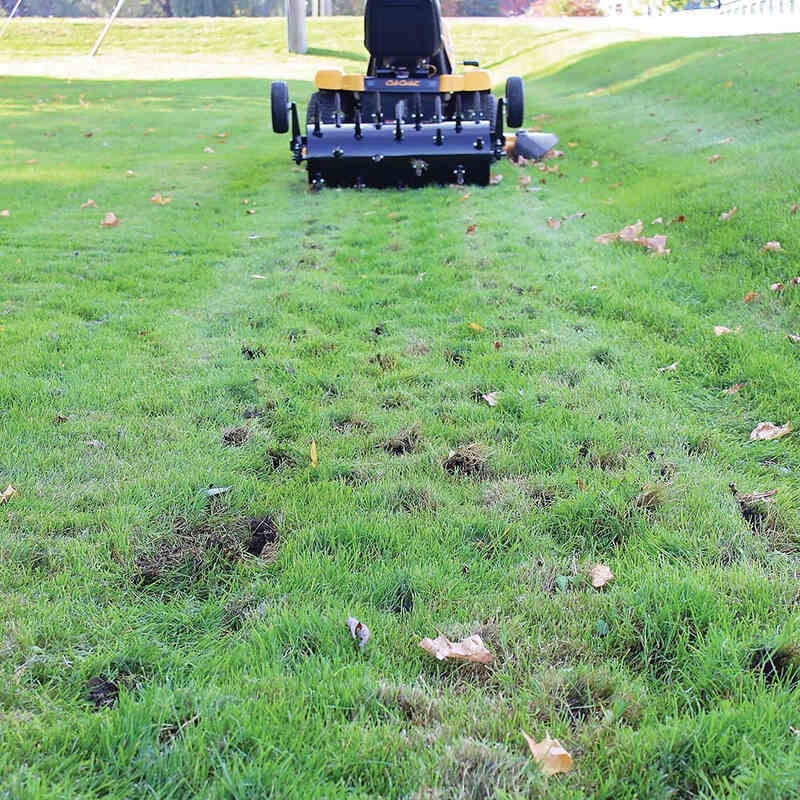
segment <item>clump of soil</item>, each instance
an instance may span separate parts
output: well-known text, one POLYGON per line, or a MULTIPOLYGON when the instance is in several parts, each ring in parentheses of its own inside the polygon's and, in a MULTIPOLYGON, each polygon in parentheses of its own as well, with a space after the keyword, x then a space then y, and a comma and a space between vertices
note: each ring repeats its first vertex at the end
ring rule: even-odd
POLYGON ((643 487, 640 493, 634 500, 634 506, 647 511, 651 511, 657 508, 663 504, 664 500, 665 487, 662 485, 653 485, 649 484, 643 487))
POLYGON ((750 660, 750 669, 754 672, 762 674, 767 684, 783 681, 787 681, 793 685, 800 681, 800 645, 791 643, 778 647, 772 647, 764 646, 757 648, 752 652, 750 660))
POLYGON ((200 718, 198 714, 191 716, 187 716, 177 721, 164 724, 161 728, 159 734, 159 742, 163 745, 168 745, 172 743, 174 739, 183 733, 187 727, 197 724, 200 718))
POLYGON ((108 708, 112 707, 116 704, 119 693, 119 686, 114 682, 101 675, 97 675, 89 679, 86 688, 86 699, 97 709, 108 708))
POLYGON ((417 423, 404 430, 399 432, 396 436, 388 438, 382 446, 385 451, 394 455, 403 455, 412 452, 417 446, 420 440, 419 425, 417 423))
POLYGON ((242 344, 241 351, 242 356, 247 360, 251 360, 263 357, 267 354, 265 349, 262 345, 255 346, 251 346, 247 344, 242 344))
POLYGON ((383 371, 390 371, 394 369, 396 365, 396 360, 390 353, 378 353, 374 358, 370 359, 371 363, 377 363, 383 371))
POLYGON ((394 494, 390 500, 393 510, 411 513, 435 510, 436 504, 432 496, 429 491, 423 488, 409 487, 400 487, 394 494))
POLYGON ((280 448, 269 448, 266 453, 266 464, 274 470, 277 470, 283 467, 292 468, 296 463, 295 456, 287 450, 280 448))
POLYGON ((279 538, 279 532, 273 516, 268 516, 250 519, 248 524, 251 536, 246 546, 246 551, 255 557, 272 558, 277 550, 279 538))
POLYGON ((456 450, 450 452, 443 462, 443 468, 451 474, 458 474, 473 477, 485 477, 489 475, 488 460, 488 455, 483 445, 477 442, 459 446, 456 450))
POLYGON ((244 427, 229 427, 224 430, 222 436, 222 444, 225 446, 241 446, 246 442, 250 435, 249 430, 244 427))
POLYGON ((370 427, 370 423, 362 417, 356 414, 348 414, 334 419, 331 424, 334 430, 342 434, 349 434, 358 431, 368 430, 370 427))
POLYGON ((436 701, 417 687, 393 684, 383 681, 379 684, 375 695, 379 703, 388 709, 398 711, 402 718, 416 725, 427 725, 438 721, 440 717, 436 701))

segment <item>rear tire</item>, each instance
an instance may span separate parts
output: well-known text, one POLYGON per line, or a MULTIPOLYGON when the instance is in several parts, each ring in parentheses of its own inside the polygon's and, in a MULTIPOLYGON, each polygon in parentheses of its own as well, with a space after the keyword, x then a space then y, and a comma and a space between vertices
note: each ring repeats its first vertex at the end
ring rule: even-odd
POLYGON ((276 81, 271 84, 270 99, 271 116, 273 131, 280 134, 288 132, 289 126, 289 110, 288 87, 286 83, 282 81, 276 81))
POLYGON ((523 125, 524 111, 524 92, 522 79, 518 77, 508 77, 505 89, 507 125, 511 128, 519 128, 523 125))

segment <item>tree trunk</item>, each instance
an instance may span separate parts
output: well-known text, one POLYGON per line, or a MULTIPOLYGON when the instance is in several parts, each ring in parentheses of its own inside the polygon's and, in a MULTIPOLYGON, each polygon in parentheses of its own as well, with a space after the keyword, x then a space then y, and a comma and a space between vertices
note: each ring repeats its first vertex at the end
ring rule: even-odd
POLYGON ((303 54, 307 51, 306 28, 306 0, 287 0, 287 18, 288 48, 290 52, 303 54))

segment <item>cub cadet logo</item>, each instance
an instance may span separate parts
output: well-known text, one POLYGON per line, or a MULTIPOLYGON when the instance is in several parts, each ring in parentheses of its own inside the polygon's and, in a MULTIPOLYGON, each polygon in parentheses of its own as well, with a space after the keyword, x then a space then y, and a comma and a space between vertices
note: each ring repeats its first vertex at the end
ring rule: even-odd
POLYGON ((385 86, 420 86, 420 80, 404 79, 387 79, 385 86))

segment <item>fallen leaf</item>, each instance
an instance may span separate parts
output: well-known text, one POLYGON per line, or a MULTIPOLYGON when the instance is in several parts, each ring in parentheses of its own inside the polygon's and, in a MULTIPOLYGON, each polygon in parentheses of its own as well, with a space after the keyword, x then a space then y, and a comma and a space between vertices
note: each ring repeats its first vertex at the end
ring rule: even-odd
POLYGON ((37 163, 37 159, 29 159, 25 161, 26 164, 31 165, 35 164, 37 163))
POLYGON ((622 186, 623 186, 623 182, 621 180, 620 182, 614 183, 610 185, 610 189, 614 190, 622 186))
POLYGON ((16 494, 16 490, 9 484, 0 494, 0 504, 4 504, 8 502, 11 497, 16 494))
POLYGON ((348 617, 346 620, 346 624, 351 633, 352 638, 356 641, 358 648, 363 651, 371 635, 368 627, 353 617, 348 617))
POLYGON ((594 241, 599 243, 606 244, 615 241, 619 239, 619 232, 613 233, 608 233, 595 237, 594 241))
POLYGON ((468 225, 466 229, 466 234, 472 234, 476 231, 477 225, 473 223, 473 224, 468 225))
POLYGON ((94 137, 94 132, 92 131, 85 131, 87 132, 83 134, 84 139, 91 139, 93 135, 94 137))
POLYGON ((460 200, 460 201, 464 201, 470 198, 471 196, 471 192, 466 192, 465 194, 461 195, 460 200))
POLYGON ((310 450, 310 457, 312 469, 318 467, 318 460, 317 449, 316 445, 315 440, 312 439, 310 450))
POLYGON ((490 184, 495 185, 500 184, 498 183, 502 182, 504 176, 501 174, 495 174, 490 177, 490 184))
POLYGON ((96 208, 97 206, 96 202, 93 199, 89 198, 89 199, 80 205, 81 209, 88 208, 96 208))
POLYGON ((148 128, 144 130, 144 135, 149 135, 155 132, 157 130, 153 128, 148 128))
POLYGON ((3 209, 5 210, 0 210, 0 217, 10 217, 10 211, 7 209, 3 209))
POLYGON ((210 146, 206 146, 203 151, 205 153, 214 153, 215 151, 210 146))
POLYGON ((171 202, 171 197, 166 196, 162 196, 160 193, 156 193, 150 198, 153 203, 160 205, 165 205, 171 202))
POLYGON ((491 663, 493 658, 485 646, 480 636, 476 634, 455 643, 449 641, 443 634, 434 639, 425 638, 419 642, 419 646, 434 656, 438 660, 453 659, 485 664, 491 663))
POLYGON ((707 158, 709 163, 714 163, 720 159, 721 158, 720 154, 714 154, 707 158))
POLYGON ((657 369, 659 373, 671 371, 676 371, 679 362, 674 362, 672 364, 657 369))
POLYGON ((496 401, 497 391, 488 393, 481 395, 482 399, 486 401, 487 404, 491 407, 497 406, 497 399, 496 401))
POLYGON ((770 285, 770 287, 771 291, 776 292, 782 291, 785 288, 783 283, 779 282, 777 282, 770 285))
POLYGON ((774 252, 783 251, 782 247, 778 241, 769 241, 762 246, 761 251, 764 252, 774 252))
POLYGON ((681 214, 676 217, 670 220, 667 224, 671 225, 677 223, 681 223, 685 222, 686 219, 685 215, 681 214))
POLYGON ((467 326, 471 331, 475 331, 475 333, 479 333, 483 330, 483 326, 478 324, 477 322, 467 322, 467 326))
POLYGON ((769 440, 781 438, 791 432, 791 425, 789 421, 783 426, 778 426, 770 422, 760 422, 750 434, 750 441, 761 440, 769 440))
POLYGON ((591 167, 594 168, 598 167, 599 166, 599 162, 595 160, 594 159, 591 163, 591 167))
POLYGON ((593 588, 602 588, 607 583, 615 579, 615 577, 609 567, 603 564, 596 564, 589 572, 593 588))
POLYGON ((550 738, 549 731, 544 739, 538 743, 526 733, 522 731, 534 760, 540 765, 540 769, 543 775, 550 776, 559 773, 569 772, 573 766, 572 756, 563 748, 558 740, 550 738))
POLYGON ((119 220, 113 212, 107 212, 100 224, 101 227, 114 227, 119 224, 119 220))
POLYGON ((787 337, 789 340, 795 343, 800 344, 800 335, 796 334, 788 334, 787 337))
POLYGON ((659 216, 653 220, 652 220, 651 224, 663 224, 663 218, 659 216))
POLYGON ((224 132, 216 134, 217 138, 222 139, 223 139, 227 138, 229 134, 227 132, 224 132))
POLYGON ((580 492, 581 491, 585 491, 586 486, 585 481, 581 478, 580 477, 576 479, 576 485, 580 492))
POLYGON ((570 142, 567 143, 569 148, 574 148, 578 146, 578 144, 579 143, 570 141, 570 142))
POLYGON ((560 220, 557 220, 551 217, 546 220, 548 225, 551 229, 556 230, 560 228, 561 222, 560 220))
POLYGON ((744 296, 743 301, 746 303, 750 303, 757 299, 760 295, 758 292, 750 291, 744 296))
POLYGON ((741 506, 751 506, 760 503, 774 503, 778 489, 771 490, 764 492, 755 492, 749 494, 738 492, 734 484, 730 482, 729 487, 735 498, 741 506))
POLYGON ((658 235, 651 237, 639 237, 632 240, 633 242, 641 245, 652 252, 661 255, 668 255, 671 251, 665 247, 667 239, 665 235, 658 235))
POLYGON ((643 224, 641 220, 637 220, 635 224, 628 225, 619 231, 619 238, 623 241, 634 241, 640 234, 643 228, 643 224))
POLYGON ((734 205, 730 210, 726 212, 722 212, 719 216, 720 221, 725 221, 731 218, 737 211, 737 206, 734 205))
POLYGON ((580 177, 579 179, 579 183, 583 183, 582 184, 587 182, 587 178, 585 177, 580 177))
POLYGON ((126 171, 126 177, 133 177, 137 174, 134 171, 129 169, 129 170, 126 171))
POLYGON ((531 183, 532 179, 530 175, 520 175, 518 181, 520 185, 525 186, 529 185, 531 183))
POLYGON ((793 203, 790 209, 790 214, 793 215, 797 214, 799 206, 797 202, 793 203))
POLYGON ((717 336, 720 336, 740 332, 738 331, 742 328, 738 327, 735 331, 725 326, 718 325, 713 327, 714 334, 717 336))
POLYGON ((245 210, 247 215, 252 215, 256 213, 256 209, 249 208, 245 210))
POLYGON ((721 393, 731 395, 736 393, 743 387, 744 383, 736 383, 723 390, 721 393))

